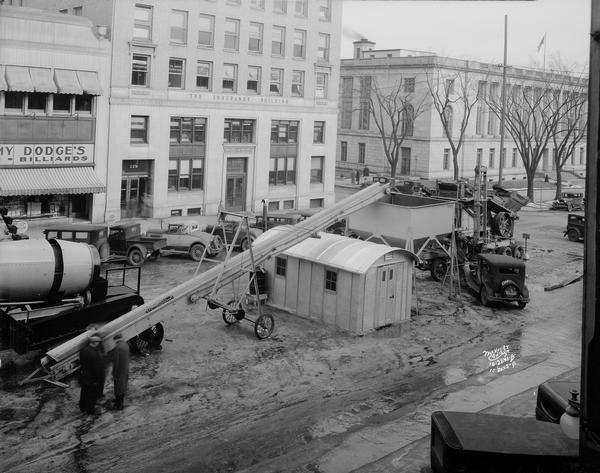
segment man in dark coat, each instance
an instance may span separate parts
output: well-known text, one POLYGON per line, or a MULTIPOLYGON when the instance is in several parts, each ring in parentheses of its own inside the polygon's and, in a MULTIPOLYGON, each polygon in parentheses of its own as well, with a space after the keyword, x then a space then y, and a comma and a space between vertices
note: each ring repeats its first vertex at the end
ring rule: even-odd
POLYGON ((101 338, 94 334, 89 339, 89 344, 80 351, 80 378, 81 390, 79 404, 80 410, 88 414, 96 414, 96 405, 98 398, 102 395, 105 379, 105 365, 100 346, 101 338))
POLYGON ((129 346, 123 338, 121 334, 117 334, 114 338, 116 345, 112 352, 112 369, 114 388, 115 401, 114 406, 116 410, 122 410, 124 400, 127 390, 129 374, 129 346))

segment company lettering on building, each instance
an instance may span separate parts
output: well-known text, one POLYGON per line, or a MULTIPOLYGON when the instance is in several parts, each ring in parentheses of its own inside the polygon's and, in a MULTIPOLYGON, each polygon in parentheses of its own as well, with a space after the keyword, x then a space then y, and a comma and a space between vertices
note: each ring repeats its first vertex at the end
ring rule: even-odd
POLYGON ((0 144, 0 166, 62 165, 79 164, 93 164, 94 144, 0 144))

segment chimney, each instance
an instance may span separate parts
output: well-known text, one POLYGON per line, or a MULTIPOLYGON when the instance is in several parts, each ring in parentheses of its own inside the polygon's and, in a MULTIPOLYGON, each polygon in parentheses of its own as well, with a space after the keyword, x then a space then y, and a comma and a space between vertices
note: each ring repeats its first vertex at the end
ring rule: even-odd
POLYGON ((376 43, 372 42, 365 38, 353 42, 354 59, 360 59, 364 58, 364 51, 372 51, 376 43))

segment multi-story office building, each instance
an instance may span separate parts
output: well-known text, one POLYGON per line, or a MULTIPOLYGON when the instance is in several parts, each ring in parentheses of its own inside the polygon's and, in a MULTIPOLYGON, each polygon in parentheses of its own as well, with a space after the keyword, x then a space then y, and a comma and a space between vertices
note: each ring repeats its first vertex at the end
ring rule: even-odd
MULTIPOLYGON (((384 152, 381 135, 369 110, 369 95, 374 94, 375 85, 383 96, 393 90, 409 95, 414 104, 414 117, 401 124, 402 142, 396 175, 420 177, 426 179, 453 178, 452 152, 439 115, 433 105, 428 78, 438 80, 442 87, 451 86, 450 100, 455 102, 449 107, 451 115, 450 128, 454 142, 458 140, 462 118, 461 85, 465 85, 465 94, 472 104, 478 96, 494 97, 499 101, 502 78, 502 66, 437 56, 433 53, 409 50, 375 50, 375 43, 364 39, 354 42, 354 58, 341 60, 337 164, 340 169, 361 169, 367 166, 371 170, 389 174, 390 167, 384 152)), ((497 180, 501 164, 503 181, 526 179, 525 169, 516 145, 509 132, 505 129, 504 160, 500 159, 500 118, 490 108, 485 99, 477 101, 472 109, 458 159, 460 177, 472 178, 477 162, 486 166, 489 180, 497 180)), ((506 69, 506 90, 519 91, 560 91, 565 94, 585 94, 586 88, 581 78, 511 66, 506 69)), ((586 142, 583 138, 569 157, 563 169, 579 174, 585 171, 586 142)), ((553 145, 550 139, 543 152, 537 172, 552 175, 554 170, 553 145)))
POLYGON ((106 220, 138 216, 162 217, 216 212, 220 204, 231 210, 258 211, 266 199, 271 210, 325 206, 334 200, 335 164, 341 25, 341 2, 330 0, 117 0, 25 0, 25 4, 88 17, 97 25, 107 25, 112 47, 111 73, 109 90, 110 106, 108 129, 108 165, 106 220))
POLYGON ((107 166, 108 101, 102 94, 108 91, 108 73, 110 62, 110 43, 93 28, 89 19, 15 6, 0 5, 0 206, 8 209, 9 216, 18 217, 66 216, 77 217, 98 221, 104 219, 105 185, 107 166))

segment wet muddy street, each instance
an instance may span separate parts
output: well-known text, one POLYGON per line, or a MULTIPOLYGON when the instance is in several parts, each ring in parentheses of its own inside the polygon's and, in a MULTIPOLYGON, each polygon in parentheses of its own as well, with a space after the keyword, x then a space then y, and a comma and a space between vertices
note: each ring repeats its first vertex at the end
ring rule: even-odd
MULTIPOLYGON (((79 386, 76 377, 67 378, 68 389, 43 384, 17 385, 36 365, 19 358, 3 374, 0 395, 0 423, 3 441, 0 445, 0 471, 5 472, 168 472, 330 472, 369 471, 369 464, 429 434, 431 412, 441 409, 479 411, 529 389, 534 391, 539 383, 580 366, 582 281, 549 292, 543 289, 583 270, 583 244, 570 242, 563 235, 567 212, 521 211, 515 234, 529 233, 527 271, 531 302, 523 310, 510 306, 483 307, 464 286, 459 302, 448 299, 449 287, 433 281, 428 273, 416 270, 416 289, 411 320, 400 326, 388 327, 360 337, 268 307, 276 322, 272 337, 261 341, 254 336, 253 326, 246 321, 227 327, 219 310, 209 310, 204 302, 189 306, 175 319, 166 320, 163 347, 146 357, 132 355, 130 385, 123 412, 109 410, 113 384, 108 380, 100 416, 82 416, 78 408, 79 386), (507 346, 511 362, 493 371, 485 353, 507 346)), ((198 265, 186 257, 164 257, 142 267, 142 296, 148 301, 192 275, 198 265)), ((241 288, 229 287, 224 290, 223 299, 241 288)))

